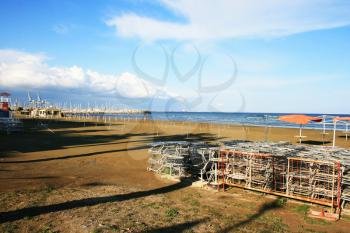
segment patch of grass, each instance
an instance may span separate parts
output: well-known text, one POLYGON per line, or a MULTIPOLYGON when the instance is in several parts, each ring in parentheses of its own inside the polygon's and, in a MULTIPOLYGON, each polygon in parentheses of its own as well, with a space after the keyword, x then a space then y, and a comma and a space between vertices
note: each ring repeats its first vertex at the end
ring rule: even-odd
POLYGON ((292 209, 295 211, 302 214, 306 215, 308 212, 310 208, 310 206, 306 205, 299 205, 294 208, 292 209))
POLYGON ((287 203, 287 199, 285 198, 281 198, 277 199, 276 205, 279 207, 284 207, 287 203))
POLYGON ((247 209, 250 210, 256 210, 257 208, 257 204, 253 202, 245 202, 241 204, 238 204, 238 207, 241 208, 247 209))
POLYGON ((238 208, 243 208, 244 206, 244 204, 239 202, 231 202, 231 205, 238 208))
POLYGON ((269 229, 264 229, 259 232, 260 233, 271 233, 273 232, 269 229))
POLYGON ((259 222, 265 226, 261 231, 258 232, 262 233, 266 233, 275 232, 279 233, 288 232, 288 226, 281 221, 283 220, 279 217, 269 216, 268 218, 266 215, 266 217, 260 220, 259 222))
POLYGON ((153 209, 159 209, 160 207, 159 203, 155 202, 153 202, 148 204, 147 203, 146 207, 149 207, 153 209))
POLYGON ((49 185, 50 186, 46 186, 43 190, 43 192, 47 193, 51 193, 55 188, 54 187, 49 185))
POLYGON ((305 232, 318 233, 326 233, 324 232, 311 229, 305 229, 305 232))
POLYGON ((194 195, 194 196, 198 198, 202 198, 202 195, 198 192, 196 192, 192 194, 194 195))
POLYGON ((190 205, 196 207, 200 206, 200 202, 198 200, 194 199, 193 198, 190 202, 190 205))
POLYGON ((119 231, 119 227, 116 225, 110 225, 109 228, 110 230, 115 231, 119 231))
POLYGON ((321 225, 331 225, 332 223, 332 222, 320 219, 311 218, 306 216, 304 218, 305 222, 310 223, 308 224, 321 225))
POLYGON ((274 217, 276 218, 273 218, 272 223, 272 228, 273 232, 286 232, 288 228, 288 226, 282 222, 282 219, 278 217, 274 217))
POLYGON ((50 229, 53 227, 50 223, 50 225, 44 226, 41 230, 40 232, 43 233, 59 233, 59 231, 55 231, 50 229))
POLYGON ((140 224, 139 222, 138 228, 143 232, 147 230, 148 226, 146 223, 141 222, 140 224))
POLYGON ((194 212, 198 212, 198 208, 199 208, 201 204, 200 204, 199 200, 195 199, 197 198, 194 198, 192 194, 189 195, 181 199, 181 201, 185 203, 187 205, 191 206, 194 211, 194 212))
POLYGON ((203 208, 206 209, 210 210, 212 208, 210 206, 206 205, 202 205, 203 208))
POLYGON ((124 228, 129 230, 133 232, 134 231, 136 230, 138 226, 137 224, 138 223, 131 219, 127 221, 123 227, 124 228))
POLYGON ((211 208, 209 213, 211 216, 215 216, 215 218, 222 218, 223 216, 223 212, 219 209, 212 207, 211 208))
POLYGON ((102 229, 98 228, 96 228, 91 232, 94 233, 102 233, 103 232, 102 229))
POLYGON ((166 211, 166 216, 169 217, 173 218, 178 216, 179 214, 179 210, 176 208, 171 208, 166 211))
POLYGON ((187 229, 182 232, 186 233, 195 233, 195 231, 191 229, 187 229))
POLYGON ((17 229, 16 225, 12 225, 11 223, 7 223, 3 225, 4 229, 3 227, 3 232, 6 233, 13 233, 17 232, 16 229, 17 229))

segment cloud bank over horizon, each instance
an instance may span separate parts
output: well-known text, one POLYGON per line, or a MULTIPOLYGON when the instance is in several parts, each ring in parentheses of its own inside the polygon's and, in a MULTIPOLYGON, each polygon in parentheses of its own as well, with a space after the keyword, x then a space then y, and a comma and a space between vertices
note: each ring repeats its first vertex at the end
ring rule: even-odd
POLYGON ((0 86, 3 88, 20 89, 24 90, 29 89, 41 90, 50 89, 71 91, 76 93, 93 94, 106 97, 139 98, 175 98, 175 96, 165 88, 157 85, 138 77, 137 75, 127 72, 117 75, 103 74, 89 69, 85 70, 80 67, 75 65, 70 67, 59 67, 49 66, 46 62, 48 58, 42 54, 34 54, 16 50, 0 50, 0 86))
POLYGON ((147 40, 165 40, 169 39, 180 40, 204 40, 237 38, 271 38, 287 36, 300 33, 318 30, 335 28, 350 25, 350 1, 344 0, 330 1, 332 0, 297 0, 293 1, 281 0, 270 0, 257 2, 252 0, 239 0, 235 1, 225 0, 212 1, 208 0, 160 0, 161 4, 163 5, 179 18, 181 22, 177 22, 166 20, 162 20, 137 14, 133 12, 124 13, 110 18, 106 20, 106 24, 115 28, 119 36, 126 37, 135 37, 147 40))

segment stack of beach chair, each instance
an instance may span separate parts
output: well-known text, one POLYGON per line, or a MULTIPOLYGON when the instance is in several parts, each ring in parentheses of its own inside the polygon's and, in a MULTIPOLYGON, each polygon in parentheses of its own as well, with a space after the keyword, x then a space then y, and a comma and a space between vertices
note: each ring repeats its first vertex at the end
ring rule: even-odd
POLYGON ((236 140, 223 142, 219 145, 209 145, 205 143, 175 142, 164 142, 152 143, 150 151, 149 170, 161 174, 166 174, 176 177, 197 177, 203 182, 211 186, 220 187, 230 185, 284 196, 329 205, 340 202, 343 208, 350 207, 350 150, 339 148, 293 145, 286 142, 253 142, 236 140))
POLYGON ((156 173, 160 174, 167 175, 178 178, 185 177, 196 177, 200 175, 201 171, 205 165, 209 160, 209 154, 211 146, 205 143, 201 142, 196 142, 172 141, 168 141, 166 142, 160 142, 152 143, 150 146, 149 152, 151 156, 148 162, 149 165, 147 169, 156 173))

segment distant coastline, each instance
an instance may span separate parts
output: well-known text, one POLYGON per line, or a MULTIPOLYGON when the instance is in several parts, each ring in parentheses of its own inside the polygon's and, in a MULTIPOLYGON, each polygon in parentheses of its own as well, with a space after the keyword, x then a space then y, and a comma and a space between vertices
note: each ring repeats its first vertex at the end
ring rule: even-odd
MULTIPOLYGON (((285 113, 235 113, 211 112, 167 112, 153 111, 149 112, 148 119, 155 120, 167 121, 186 122, 207 123, 214 124, 241 125, 250 126, 265 127, 290 128, 299 128, 299 125, 283 122, 279 121, 277 118, 282 115, 288 115, 285 113)), ((337 116, 350 116, 350 115, 342 114, 332 115, 334 114, 307 114, 313 116, 320 116, 325 115, 329 117, 325 125, 322 123, 311 123, 307 125, 303 126, 303 128, 308 129, 323 129, 324 126, 328 130, 333 130, 332 117, 337 116)), ((131 119, 143 119, 145 114, 137 113, 130 114, 124 113, 120 113, 118 114, 103 114, 106 116, 114 118, 131 119)), ((347 127, 341 124, 337 126, 337 130, 343 130, 347 127)))

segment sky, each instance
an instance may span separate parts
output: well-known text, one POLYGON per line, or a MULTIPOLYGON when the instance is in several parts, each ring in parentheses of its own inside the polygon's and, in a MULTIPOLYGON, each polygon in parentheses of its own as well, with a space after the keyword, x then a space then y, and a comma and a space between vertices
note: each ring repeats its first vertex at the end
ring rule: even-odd
POLYGON ((346 0, 215 0, 100 0, 1 0, 0 5, 0 91, 12 92, 12 100, 26 101, 28 91, 33 98, 39 95, 52 103, 77 106, 105 106, 119 108, 132 108, 165 111, 265 112, 350 114, 350 105, 348 98, 350 78, 350 1, 346 0))

